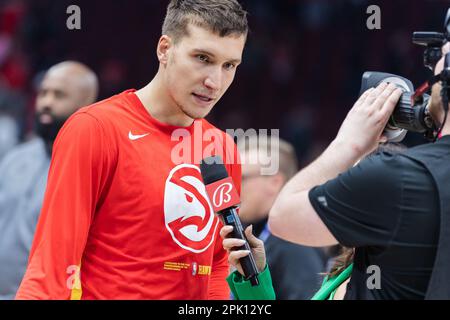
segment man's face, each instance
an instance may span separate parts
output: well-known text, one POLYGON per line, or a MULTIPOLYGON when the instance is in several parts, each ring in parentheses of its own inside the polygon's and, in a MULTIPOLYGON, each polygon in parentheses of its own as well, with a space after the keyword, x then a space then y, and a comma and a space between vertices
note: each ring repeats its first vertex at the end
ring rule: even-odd
POLYGON ((238 36, 234 35, 222 37, 200 27, 188 25, 189 35, 185 36, 172 45, 168 51, 167 63, 165 65, 165 82, 169 95, 172 100, 184 114, 193 119, 198 119, 206 117, 232 83, 236 72, 236 68, 240 64, 246 39, 244 35, 238 36))
MULTIPOLYGON (((444 116, 444 112, 442 107, 442 103, 441 92, 442 87, 440 81, 432 87, 431 99, 430 103, 429 110, 433 119, 440 125, 442 123, 444 116)), ((444 62, 445 56, 450 50, 450 42, 444 46, 442 50, 443 56, 435 66, 435 75, 441 73, 444 67, 444 62)))
MULTIPOLYGON (((242 175, 241 206, 239 211, 239 215, 242 221, 247 224, 254 223, 266 218, 283 184, 282 177, 280 174, 270 176, 268 175, 261 175, 261 164, 250 163, 247 159, 242 165, 242 175)), ((250 153, 255 151, 250 151, 249 154, 250 159, 252 159, 250 153)))
POLYGON ((37 95, 36 104, 36 115, 35 120, 37 133, 41 135, 44 139, 51 141, 55 139, 60 128, 68 117, 84 104, 80 80, 75 77, 71 77, 67 70, 61 69, 56 69, 48 71, 41 84, 37 95))

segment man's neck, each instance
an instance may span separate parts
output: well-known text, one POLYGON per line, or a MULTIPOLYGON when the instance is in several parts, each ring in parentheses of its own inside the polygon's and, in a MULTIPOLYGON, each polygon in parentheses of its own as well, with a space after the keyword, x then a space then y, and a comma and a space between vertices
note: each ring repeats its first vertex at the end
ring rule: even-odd
POLYGON ((136 92, 136 94, 145 108, 153 118, 163 123, 175 126, 186 127, 191 126, 194 120, 185 114, 176 104, 170 96, 162 82, 159 72, 152 81, 146 86, 136 92))
POLYGON ((258 237, 262 232, 266 226, 268 219, 268 217, 266 217, 254 222, 249 224, 253 224, 253 231, 254 235, 258 237))

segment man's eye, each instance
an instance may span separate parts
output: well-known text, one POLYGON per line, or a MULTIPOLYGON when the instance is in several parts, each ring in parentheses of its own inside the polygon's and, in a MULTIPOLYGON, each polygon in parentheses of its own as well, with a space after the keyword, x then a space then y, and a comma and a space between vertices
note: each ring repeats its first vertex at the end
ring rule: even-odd
POLYGON ((231 70, 235 68, 235 64, 231 63, 226 63, 224 66, 225 69, 227 70, 231 70))
POLYGON ((64 92, 58 91, 56 91, 55 94, 55 98, 60 99, 66 98, 64 97, 66 96, 64 92))
POLYGON ((209 60, 207 56, 205 55, 197 55, 197 59, 202 62, 208 62, 209 60))

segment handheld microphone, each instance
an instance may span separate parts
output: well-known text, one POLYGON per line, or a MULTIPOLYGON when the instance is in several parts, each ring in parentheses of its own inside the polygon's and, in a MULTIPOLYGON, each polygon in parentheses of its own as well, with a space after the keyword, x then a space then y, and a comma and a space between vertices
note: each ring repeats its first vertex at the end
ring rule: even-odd
POLYGON ((253 287, 259 285, 258 272, 254 258, 251 249, 245 236, 243 228, 236 210, 240 202, 239 196, 234 186, 232 179, 228 174, 221 158, 217 156, 203 159, 200 165, 201 174, 205 185, 207 193, 215 213, 218 214, 224 224, 233 226, 232 237, 247 241, 244 245, 238 248, 238 250, 249 250, 250 254, 244 257, 239 260, 243 270, 245 279, 250 281, 253 287))

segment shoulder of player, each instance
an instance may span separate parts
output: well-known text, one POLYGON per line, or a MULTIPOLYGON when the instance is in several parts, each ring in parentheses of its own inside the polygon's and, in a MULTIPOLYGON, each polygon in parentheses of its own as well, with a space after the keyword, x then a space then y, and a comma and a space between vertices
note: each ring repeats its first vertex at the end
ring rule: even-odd
POLYGON ((76 127, 94 130, 102 130, 106 133, 114 130, 114 128, 123 116, 124 110, 127 110, 129 102, 125 99, 124 94, 126 93, 122 93, 81 108, 72 115, 66 122, 65 127, 70 124, 72 126, 76 124, 76 127))
POLYGON ((56 137, 54 144, 54 149, 58 149, 62 146, 68 145, 66 141, 79 141, 82 143, 89 143, 95 141, 95 143, 106 143, 111 146, 114 145, 112 137, 113 137, 112 130, 113 127, 111 121, 96 110, 92 111, 97 108, 95 104, 91 106, 83 107, 69 117, 66 121, 56 137))
POLYGON ((82 108, 78 110, 75 114, 80 113, 85 113, 90 115, 100 121, 103 121, 109 118, 115 117, 120 114, 121 109, 128 104, 123 95, 122 93, 100 101, 82 108))
POLYGON ((134 103, 129 99, 129 93, 135 90, 128 90, 108 98, 84 107, 78 110, 75 114, 85 113, 88 114, 105 126, 110 125, 114 126, 128 113, 130 113, 133 108, 130 108, 130 105, 134 103))

